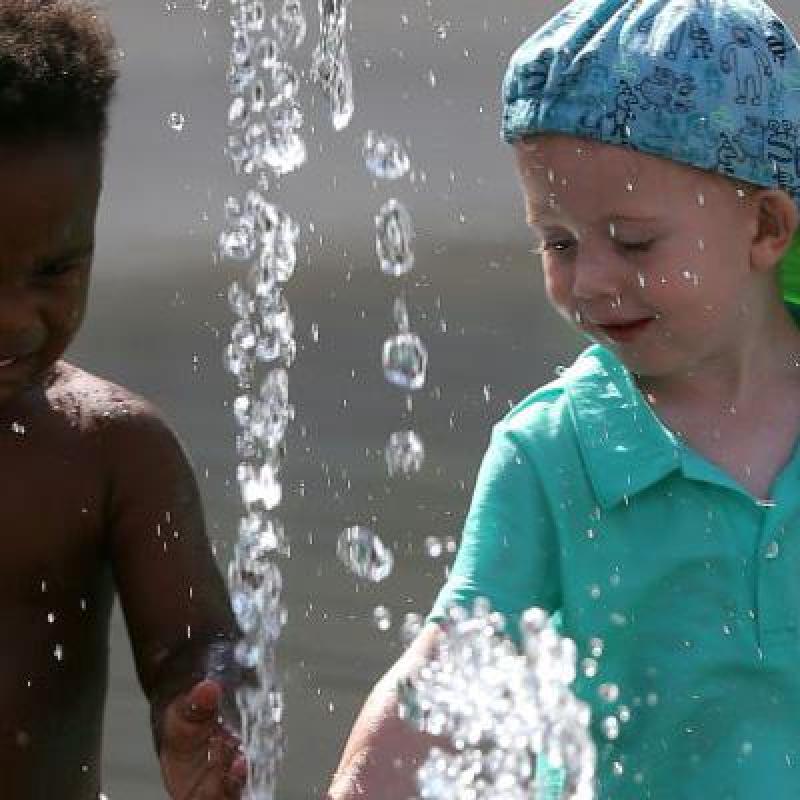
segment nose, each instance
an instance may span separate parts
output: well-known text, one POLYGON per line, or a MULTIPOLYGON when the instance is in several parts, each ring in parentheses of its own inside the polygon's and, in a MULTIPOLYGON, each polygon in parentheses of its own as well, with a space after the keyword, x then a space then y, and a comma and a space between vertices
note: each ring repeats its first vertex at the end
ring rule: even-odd
POLYGON ((620 295, 624 278, 624 273, 613 257, 605 254, 591 254, 579 252, 574 259, 573 286, 573 294, 577 300, 588 301, 606 298, 614 299, 620 295))
POLYGON ((0 289, 0 356, 17 355, 28 355, 41 347, 46 337, 46 327, 33 298, 22 289, 3 285, 0 289))

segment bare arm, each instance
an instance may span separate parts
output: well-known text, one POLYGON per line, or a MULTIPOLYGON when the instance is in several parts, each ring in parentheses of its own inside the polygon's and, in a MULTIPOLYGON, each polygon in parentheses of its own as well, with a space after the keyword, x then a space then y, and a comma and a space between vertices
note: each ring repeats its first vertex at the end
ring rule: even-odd
POLYGON ((398 712, 398 686, 434 656, 441 630, 437 625, 428 625, 415 640, 406 652, 375 686, 355 722, 325 800, 405 800, 416 795, 416 771, 432 746, 447 747, 449 742, 441 737, 435 737, 421 732, 400 718, 398 712))
POLYGON ((109 555, 133 650, 139 680, 151 704, 156 747, 159 743, 161 715, 167 703, 205 676, 208 648, 216 643, 229 648, 237 633, 226 590, 207 540, 198 489, 190 465, 174 434, 147 403, 133 400, 127 416, 109 421, 103 433, 103 448, 110 474, 107 506, 109 555))

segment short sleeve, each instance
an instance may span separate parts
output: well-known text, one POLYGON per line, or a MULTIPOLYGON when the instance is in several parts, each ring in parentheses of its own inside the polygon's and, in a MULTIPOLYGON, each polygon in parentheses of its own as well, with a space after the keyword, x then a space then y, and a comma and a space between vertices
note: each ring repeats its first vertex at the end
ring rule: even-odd
POLYGON ((555 528, 536 466, 515 440, 515 436, 502 423, 496 426, 479 471, 459 550, 448 580, 440 592, 429 616, 429 621, 440 621, 446 618, 447 609, 453 605, 470 606, 477 597, 486 597, 493 608, 513 620, 523 611, 535 605, 553 613, 561 607, 559 552, 555 528))

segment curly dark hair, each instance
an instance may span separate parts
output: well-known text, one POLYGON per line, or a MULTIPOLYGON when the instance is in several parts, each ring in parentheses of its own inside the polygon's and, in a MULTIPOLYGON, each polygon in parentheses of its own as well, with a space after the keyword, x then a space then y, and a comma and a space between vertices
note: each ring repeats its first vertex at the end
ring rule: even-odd
POLYGON ((117 77, 114 41, 108 25, 94 6, 80 0, 0 0, 0 141, 19 143, 56 138, 72 141, 88 141, 102 145, 107 135, 109 110, 117 77))

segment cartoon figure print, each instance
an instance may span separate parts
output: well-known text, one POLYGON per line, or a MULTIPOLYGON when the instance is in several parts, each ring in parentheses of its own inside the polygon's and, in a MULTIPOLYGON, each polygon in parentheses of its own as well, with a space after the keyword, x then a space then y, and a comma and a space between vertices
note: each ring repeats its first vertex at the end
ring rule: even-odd
POLYGON ((761 106, 764 93, 764 77, 771 77, 773 73, 769 59, 757 42, 756 38, 745 28, 736 25, 732 30, 733 40, 724 46, 720 55, 720 66, 724 74, 734 74, 737 82, 737 95, 735 99, 738 104, 748 104, 748 99, 753 106, 761 106))
POLYGON ((641 103, 642 110, 648 110, 653 107, 663 112, 671 112, 685 113, 692 110, 695 104, 691 97, 697 87, 693 77, 689 74, 679 75, 669 68, 663 67, 656 67, 653 74, 643 79, 638 88, 645 101, 641 103))
MULTIPOLYGON (((664 54, 667 59, 674 61, 678 58, 686 42, 688 33, 688 46, 691 59, 709 59, 714 52, 714 48, 708 30, 700 23, 700 17, 690 16, 687 20, 683 21, 669 33, 666 50, 664 54)), ((643 34, 651 34, 660 11, 649 15, 641 20, 637 27, 637 32, 643 34)))
POLYGON ((769 23, 772 30, 766 38, 769 49, 774 61, 784 67, 787 54, 792 51, 795 47, 787 30, 785 25, 778 19, 773 19, 769 23))

